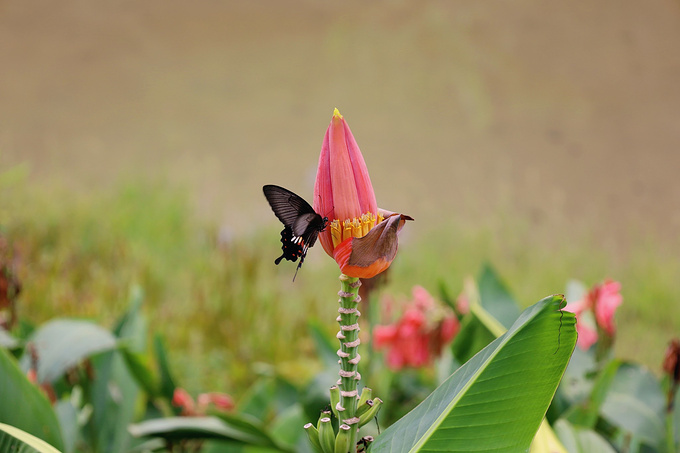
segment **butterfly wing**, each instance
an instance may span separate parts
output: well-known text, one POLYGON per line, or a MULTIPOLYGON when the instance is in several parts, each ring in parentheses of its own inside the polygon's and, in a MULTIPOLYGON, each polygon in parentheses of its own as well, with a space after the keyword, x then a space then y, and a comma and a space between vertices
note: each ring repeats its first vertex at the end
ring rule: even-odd
POLYGON ((325 229, 327 220, 323 218, 303 199, 294 193, 282 187, 273 185, 265 185, 262 189, 267 200, 278 219, 283 223, 285 227, 281 234, 282 250, 284 254, 275 260, 276 265, 283 259, 295 262, 299 257, 300 261, 297 267, 293 281, 305 258, 308 249, 315 244, 319 233, 325 229))
POLYGON ((310 247, 313 245, 318 235, 319 231, 323 229, 318 227, 319 223, 322 222, 320 215, 314 212, 315 213, 308 213, 300 215, 294 222, 292 226, 292 230, 295 236, 299 236, 303 238, 306 244, 310 247))
POLYGON ((279 186, 273 185, 264 185, 263 190, 264 194, 273 211, 277 217, 284 225, 293 229, 296 236, 302 236, 301 232, 295 230, 294 225, 301 216, 307 214, 311 214, 318 215, 308 203, 304 199, 292 192, 279 186))

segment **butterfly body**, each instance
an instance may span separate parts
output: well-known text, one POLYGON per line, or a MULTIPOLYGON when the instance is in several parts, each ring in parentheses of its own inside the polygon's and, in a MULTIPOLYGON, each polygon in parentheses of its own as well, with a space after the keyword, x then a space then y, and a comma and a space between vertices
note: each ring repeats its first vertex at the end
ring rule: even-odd
POLYGON ((309 248, 314 245, 320 232, 324 231, 329 219, 320 215, 303 199, 291 191, 276 185, 264 185, 263 191, 266 198, 276 216, 284 225, 284 229, 281 233, 282 250, 283 254, 274 261, 277 265, 284 259, 295 262, 300 258, 295 275, 301 266, 309 248))

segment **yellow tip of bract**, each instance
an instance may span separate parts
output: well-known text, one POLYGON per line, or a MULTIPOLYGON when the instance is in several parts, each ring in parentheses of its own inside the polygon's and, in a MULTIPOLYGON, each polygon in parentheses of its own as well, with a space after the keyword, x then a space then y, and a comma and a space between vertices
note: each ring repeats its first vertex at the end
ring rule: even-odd
POLYGON ((336 108, 335 108, 333 113, 333 117, 338 117, 336 118, 342 119, 343 117, 340 113, 338 109, 336 108))

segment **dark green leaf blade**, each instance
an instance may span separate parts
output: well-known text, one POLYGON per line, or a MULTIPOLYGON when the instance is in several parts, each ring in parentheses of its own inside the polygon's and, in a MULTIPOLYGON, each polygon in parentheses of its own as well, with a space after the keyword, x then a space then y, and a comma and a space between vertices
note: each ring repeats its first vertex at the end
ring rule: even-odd
MULTIPOLYGON (((233 412, 220 412, 214 411, 212 415, 219 418, 230 427, 251 435, 258 440, 256 444, 273 448, 280 451, 290 451, 283 446, 270 434, 267 431, 260 421, 253 417, 246 414, 241 414, 233 412)), ((299 428, 305 423, 298 425, 299 428)))
POLYGON ((160 397, 160 385, 153 372, 149 366, 144 355, 130 350, 127 346, 123 345, 120 349, 120 351, 129 371, 136 381, 147 393, 152 398, 160 397))
POLYGON ((496 337, 482 321, 478 318, 473 311, 462 318, 460 330, 451 345, 451 350, 455 358, 460 362, 466 362, 496 338, 496 337))
POLYGON ((166 349, 163 339, 159 334, 155 334, 153 344, 154 352, 160 375, 160 392, 168 401, 172 401, 176 386, 170 367, 166 349))
POLYGON ((483 307, 497 320, 507 329, 515 322, 520 313, 519 306, 500 277, 490 265, 485 264, 482 269, 478 282, 480 300, 483 307))
POLYGON ((206 417, 184 417, 180 416, 147 420, 129 426, 129 432, 136 437, 159 437, 170 440, 193 439, 215 439, 235 441, 249 445, 262 445, 260 438, 252 433, 230 426, 218 418, 210 416, 206 417))
POLYGON ((507 333, 494 341, 459 369, 421 404, 378 437, 371 452, 416 452, 523 451, 528 449, 559 383, 576 342, 575 318, 573 314, 558 310, 564 303, 562 296, 550 296, 524 311, 507 333))
POLYGON ((0 348, 0 374, 2 382, 0 386, 0 422, 9 424, 40 438, 59 449, 63 449, 63 443, 58 422, 56 415, 47 399, 36 386, 31 383, 22 372, 15 361, 6 350, 0 348))

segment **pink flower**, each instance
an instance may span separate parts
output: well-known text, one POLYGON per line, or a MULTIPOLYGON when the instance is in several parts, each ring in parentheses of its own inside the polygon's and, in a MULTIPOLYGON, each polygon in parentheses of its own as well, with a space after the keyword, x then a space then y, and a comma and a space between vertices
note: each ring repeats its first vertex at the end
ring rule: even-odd
POLYGON ((458 319, 454 316, 443 319, 441 326, 440 333, 441 338, 440 338, 442 345, 451 342, 460 329, 460 324, 458 319))
POLYGON ((174 390, 172 402, 173 406, 177 407, 181 409, 181 414, 187 416, 197 415, 195 408, 195 404, 194 400, 191 396, 187 391, 179 387, 174 390))
POLYGON ((398 329, 396 325, 388 325, 384 326, 380 325, 376 325, 373 330, 373 335, 374 347, 377 349, 382 349, 392 344, 396 340, 398 332, 398 329))
POLYGON ((176 388, 173 395, 172 404, 176 407, 181 408, 181 415, 186 416, 198 416, 205 415, 212 404, 216 409, 225 411, 233 409, 235 405, 232 398, 228 394, 213 392, 199 394, 197 399, 198 405, 194 400, 190 394, 185 390, 181 388, 176 388))
POLYGON ((595 300, 594 305, 596 318, 598 325, 602 328, 611 336, 615 335, 614 315, 617 308, 622 302, 622 297, 620 293, 621 286, 619 282, 610 280, 606 280, 603 284, 593 290, 595 292, 594 296, 595 300))
POLYGON ((426 320, 424 311, 416 307, 410 307, 403 314, 400 322, 401 328, 400 330, 401 334, 409 336, 414 335, 418 332, 425 323, 426 320))
POLYGON ((455 306, 459 313, 462 315, 469 313, 469 301, 468 297, 465 293, 461 293, 457 298, 455 304, 455 306))
POLYGON ((413 300, 416 306, 420 309, 424 311, 435 307, 436 304, 434 299, 424 287, 417 285, 412 288, 413 300))
POLYGON ((198 395, 198 412, 205 413, 211 404, 217 409, 223 411, 227 411, 232 409, 236 406, 230 395, 223 393, 211 392, 209 393, 203 393, 198 395))
POLYGON ((437 305, 433 297, 423 288, 418 286, 413 288, 413 298, 408 303, 401 317, 396 323, 389 325, 376 326, 373 331, 374 349, 379 350, 387 350, 386 361, 390 369, 398 370, 404 367, 422 367, 427 365, 436 357, 440 355, 444 346, 452 341, 460 327, 458 320, 451 311, 437 305))
POLYGON ((592 345, 596 343, 598 339, 598 335, 597 330, 592 328, 581 320, 579 320, 576 325, 578 337, 577 344, 582 350, 588 350, 592 345))
POLYGON ((614 321, 614 317, 616 310, 622 303, 622 297, 620 293, 621 286, 620 283, 612 280, 605 280, 603 283, 594 285, 588 293, 580 300, 568 303, 565 309, 575 314, 577 318, 578 346, 582 349, 587 350, 599 339, 599 332, 613 338, 616 332, 614 321), (594 314, 595 321, 591 322, 594 314))

